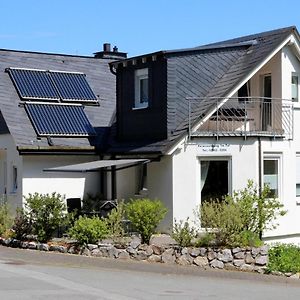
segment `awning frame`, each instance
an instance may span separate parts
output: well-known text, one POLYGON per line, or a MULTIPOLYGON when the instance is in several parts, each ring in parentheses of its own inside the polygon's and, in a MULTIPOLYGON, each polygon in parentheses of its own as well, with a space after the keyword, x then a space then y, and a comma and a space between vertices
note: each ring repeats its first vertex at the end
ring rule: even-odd
MULTIPOLYGON (((125 160, 120 159, 119 161, 124 161, 124 163, 122 163, 126 166, 116 168, 118 167, 115 166, 119 164, 114 164, 110 165, 87 170, 85 169, 81 170, 67 169, 59 169, 60 167, 49 168, 43 169, 44 172, 48 172, 67 173, 80 173, 101 172, 113 172, 123 170, 132 167, 149 163, 152 160, 148 159, 127 159, 125 163, 125 160)), ((77 164, 69 165, 70 166, 83 165, 86 163, 79 163, 81 164, 77 164)), ((98 160, 101 161, 111 161, 113 160, 98 160)), ((62 166, 61 168, 68 167, 66 166, 62 166)), ((118 161, 119 160, 115 160, 113 161, 118 161)), ((99 161, 94 161, 97 162, 99 161)))

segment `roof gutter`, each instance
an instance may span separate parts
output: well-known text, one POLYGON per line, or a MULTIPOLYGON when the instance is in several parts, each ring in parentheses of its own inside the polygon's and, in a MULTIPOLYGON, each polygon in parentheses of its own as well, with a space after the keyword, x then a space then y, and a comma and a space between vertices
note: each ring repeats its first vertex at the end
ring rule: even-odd
POLYGON ((35 146, 37 147, 31 146, 17 146, 17 151, 18 151, 20 155, 33 155, 31 154, 38 155, 47 155, 51 154, 51 155, 55 154, 64 155, 76 154, 77 155, 84 154, 88 155, 89 154, 96 154, 95 147, 91 146, 92 147, 77 147, 79 148, 73 147, 49 147, 35 146))

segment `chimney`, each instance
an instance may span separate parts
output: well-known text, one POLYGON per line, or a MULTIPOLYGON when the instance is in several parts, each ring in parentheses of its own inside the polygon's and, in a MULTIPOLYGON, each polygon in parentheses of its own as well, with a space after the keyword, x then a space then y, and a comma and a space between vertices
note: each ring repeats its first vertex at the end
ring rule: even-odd
POLYGON ((116 46, 113 47, 113 51, 111 51, 111 44, 109 43, 104 43, 103 46, 103 51, 98 52, 94 53, 94 57, 96 58, 107 59, 113 59, 117 60, 126 59, 127 57, 127 53, 122 52, 118 52, 118 47, 116 46))
POLYGON ((109 43, 104 43, 103 46, 103 52, 111 52, 111 44, 109 43))

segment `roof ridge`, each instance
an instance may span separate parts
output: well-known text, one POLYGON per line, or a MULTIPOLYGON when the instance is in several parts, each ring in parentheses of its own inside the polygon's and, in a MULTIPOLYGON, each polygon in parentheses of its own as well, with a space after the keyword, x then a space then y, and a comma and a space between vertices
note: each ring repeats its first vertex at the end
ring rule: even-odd
MULTIPOLYGON (((25 54, 42 55, 55 56, 70 57, 79 58, 83 58, 99 60, 99 58, 95 58, 94 56, 82 55, 71 54, 57 53, 44 52, 40 51, 36 51, 22 50, 10 49, 0 48, 0 52, 9 52, 25 54)), ((105 60, 107 60, 106 58, 105 60)))
POLYGON ((235 38, 225 40, 211 43, 196 47, 197 48, 205 47, 223 45, 225 46, 229 44, 235 44, 244 42, 252 40, 256 40, 263 37, 275 35, 293 31, 293 30, 297 30, 296 26, 292 25, 294 26, 285 27, 277 29, 262 32, 248 35, 242 36, 235 38))

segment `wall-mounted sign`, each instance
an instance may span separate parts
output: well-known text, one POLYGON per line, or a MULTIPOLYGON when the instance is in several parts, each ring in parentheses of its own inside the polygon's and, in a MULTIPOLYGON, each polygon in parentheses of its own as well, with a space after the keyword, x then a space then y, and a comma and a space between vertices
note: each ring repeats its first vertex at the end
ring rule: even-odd
POLYGON ((197 146, 204 152, 227 152, 230 145, 231 144, 201 144, 197 146))

